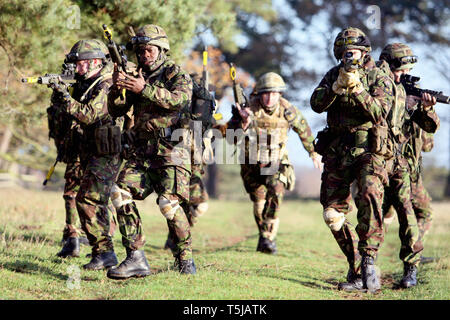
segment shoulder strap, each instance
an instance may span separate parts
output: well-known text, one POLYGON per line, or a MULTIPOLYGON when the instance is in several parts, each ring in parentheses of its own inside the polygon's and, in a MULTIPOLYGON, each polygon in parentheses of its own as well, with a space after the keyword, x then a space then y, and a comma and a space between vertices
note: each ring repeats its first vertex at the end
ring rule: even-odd
POLYGON ((94 86, 98 83, 104 80, 112 78, 112 73, 106 73, 95 80, 83 94, 81 97, 80 101, 83 102, 87 95, 94 86))

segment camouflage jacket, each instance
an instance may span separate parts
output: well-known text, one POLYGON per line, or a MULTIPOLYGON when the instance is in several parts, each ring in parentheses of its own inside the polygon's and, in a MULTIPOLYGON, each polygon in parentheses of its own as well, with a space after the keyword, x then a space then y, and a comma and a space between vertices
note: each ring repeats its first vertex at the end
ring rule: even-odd
POLYGON ((313 110, 318 113, 327 112, 327 124, 335 140, 334 144, 343 147, 341 148, 359 146, 353 155, 354 157, 368 151, 368 131, 374 124, 382 122, 388 114, 394 101, 394 93, 391 81, 384 71, 376 67, 374 60, 369 56, 362 67, 358 69, 360 80, 363 85, 363 91, 358 94, 348 94, 338 95, 332 90, 332 86, 338 77, 339 71, 343 64, 337 65, 328 71, 311 96, 310 103, 313 110))
POLYGON ((111 91, 109 103, 109 108, 114 115, 122 115, 133 107, 134 125, 132 129, 136 137, 135 142, 135 147, 141 155, 145 153, 145 159, 151 168, 156 168, 169 165, 175 165, 183 167, 189 170, 190 154, 190 147, 188 148, 178 139, 185 133, 173 132, 177 129, 185 129, 189 127, 190 111, 190 104, 193 87, 191 78, 188 74, 172 61, 168 60, 156 70, 150 74, 143 73, 146 85, 142 92, 138 94, 127 91, 125 100, 120 100, 118 90, 111 91), (171 140, 173 136, 175 141, 171 140))
POLYGON ((440 121, 433 107, 430 110, 426 111, 420 106, 410 115, 408 112, 403 128, 406 140, 402 147, 402 153, 407 160, 412 181, 417 181, 421 172, 422 152, 429 152, 433 147, 433 134, 439 129, 440 121))
POLYGON ((82 81, 78 81, 74 84, 72 96, 66 105, 65 111, 73 117, 80 126, 83 132, 82 141, 84 145, 83 152, 91 153, 95 148, 94 130, 101 126, 113 123, 115 119, 108 113, 108 94, 112 85, 112 80, 111 76, 112 66, 109 64, 103 68, 98 76, 82 81))
MULTIPOLYGON (((279 161, 282 163, 289 164, 287 149, 288 130, 292 129, 297 133, 305 149, 311 156, 314 151, 314 147, 313 143, 314 139, 311 129, 308 124, 302 113, 286 99, 281 97, 273 112, 268 112, 263 108, 259 96, 252 96, 249 103, 249 107, 253 114, 250 125, 246 130, 246 134, 252 131, 258 135, 258 142, 257 140, 258 152, 266 141, 260 139, 262 133, 267 134, 267 147, 271 153, 277 148, 278 159, 269 156, 271 160, 279 161), (276 130, 275 146, 268 141, 271 141, 275 138, 273 130, 276 130)), ((234 113, 232 117, 227 124, 219 128, 224 136, 226 129, 242 129, 242 119, 238 114, 234 113)), ((251 153, 251 148, 248 143, 245 146, 245 153, 246 161, 260 162, 264 156, 258 155, 256 159, 248 158, 251 153)), ((273 157, 277 157, 276 153, 273 157)))
POLYGON ((67 163, 76 161, 79 156, 81 145, 82 130, 75 120, 64 111, 64 103, 60 98, 58 92, 53 92, 51 98, 51 105, 47 108, 47 112, 49 133, 49 138, 53 139, 57 150, 58 159, 62 162, 67 163))

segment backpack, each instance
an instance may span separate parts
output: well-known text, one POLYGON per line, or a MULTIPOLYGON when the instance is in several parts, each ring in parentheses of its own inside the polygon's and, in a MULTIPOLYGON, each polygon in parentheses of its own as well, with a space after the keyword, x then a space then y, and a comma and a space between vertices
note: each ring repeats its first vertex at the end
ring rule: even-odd
POLYGON ((202 133, 211 128, 215 122, 213 117, 215 110, 215 100, 212 94, 204 87, 199 84, 193 80, 193 87, 191 107, 191 119, 194 121, 201 121, 202 125, 202 133))

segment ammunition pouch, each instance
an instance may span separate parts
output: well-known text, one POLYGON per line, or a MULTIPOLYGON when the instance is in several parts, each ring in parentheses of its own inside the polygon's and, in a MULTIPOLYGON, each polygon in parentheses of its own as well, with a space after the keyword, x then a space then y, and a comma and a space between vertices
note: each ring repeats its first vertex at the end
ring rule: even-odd
POLYGON ((102 156, 107 155, 119 154, 122 150, 121 135, 121 130, 119 126, 113 125, 106 125, 95 128, 94 133, 96 149, 97 154, 102 156))
POLYGON ((314 145, 314 151, 323 156, 333 141, 336 137, 336 135, 333 135, 330 129, 329 128, 325 128, 325 129, 318 132, 316 138, 313 143, 314 145))
POLYGON ((391 159, 394 155, 393 144, 389 137, 389 129, 386 122, 378 123, 373 125, 369 130, 369 152, 373 153, 383 157, 386 159, 391 159))

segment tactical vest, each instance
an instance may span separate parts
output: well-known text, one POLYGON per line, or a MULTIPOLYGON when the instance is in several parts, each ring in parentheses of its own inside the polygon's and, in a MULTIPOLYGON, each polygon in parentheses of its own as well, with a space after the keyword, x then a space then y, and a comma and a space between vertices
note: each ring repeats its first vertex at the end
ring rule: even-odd
POLYGON ((258 162, 263 163, 278 162, 287 157, 287 150, 286 146, 290 125, 285 116, 286 109, 289 107, 287 100, 281 98, 276 108, 272 114, 267 113, 259 104, 254 112, 254 116, 252 122, 251 129, 255 130, 257 141, 257 152, 255 153, 250 152, 249 157, 250 163, 258 162))
MULTIPOLYGON (((163 109, 154 102, 144 97, 137 95, 133 95, 134 120, 138 136, 139 144, 144 140, 146 145, 152 145, 150 157, 159 156, 158 161, 152 161, 151 164, 155 167, 161 166, 164 162, 165 165, 172 164, 172 156, 180 160, 182 164, 177 162, 176 165, 185 166, 189 162, 190 154, 189 142, 190 142, 189 129, 191 118, 191 106, 188 102, 178 110, 173 110, 163 109), (182 138, 171 140, 176 129, 184 129, 182 138)), ((181 69, 172 61, 168 60, 157 70, 149 75, 143 75, 147 83, 162 88, 170 88, 174 82, 181 69)))

